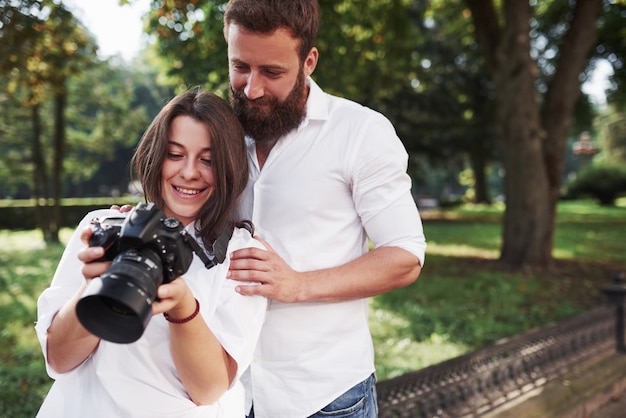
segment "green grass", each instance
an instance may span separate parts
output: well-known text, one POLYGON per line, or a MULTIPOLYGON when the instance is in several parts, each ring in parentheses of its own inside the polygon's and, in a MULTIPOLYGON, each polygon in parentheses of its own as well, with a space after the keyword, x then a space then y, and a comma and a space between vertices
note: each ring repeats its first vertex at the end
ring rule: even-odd
MULTIPOLYGON (((0 334, 0 417, 33 417, 38 409, 51 383, 46 373, 41 353, 34 329, 36 318, 36 302, 39 295, 48 285, 63 250, 62 246, 45 247, 41 233, 37 231, 26 231, 12 232, 0 230, 0 320, 3 325, 0 334)), ((64 231, 63 235, 67 241, 70 231, 64 231)))
MULTIPOLYGON (((602 208, 591 202, 563 202, 559 207, 554 253, 557 260, 552 271, 511 271, 497 264, 501 238, 501 207, 466 206, 453 210, 424 213, 424 230, 429 244, 426 261, 421 277, 411 286, 371 299, 370 323, 375 343, 378 379, 382 380, 454 357, 493 342, 582 312, 604 302, 599 287, 610 282, 615 271, 626 270, 626 200, 622 199, 616 208, 602 208)), ((48 285, 63 250, 62 246, 45 247, 39 231, 1 231, 0 236, 0 320, 2 324, 0 335, 0 418, 33 417, 51 383, 45 372, 43 360, 34 330, 37 297, 48 285)), ((60 239, 66 243, 71 231, 63 228, 60 239)))
POLYGON ((591 202, 564 202, 559 205, 554 249, 555 265, 551 271, 511 271, 497 263, 501 241, 501 227, 502 207, 465 206, 456 210, 424 213, 424 228, 428 243, 426 262, 420 278, 411 286, 373 298, 371 302, 371 324, 377 358, 377 373, 380 380, 431 365, 505 338, 575 315, 605 302, 600 287, 611 282, 615 271, 626 271, 626 200, 622 199, 618 207, 602 208, 591 202))

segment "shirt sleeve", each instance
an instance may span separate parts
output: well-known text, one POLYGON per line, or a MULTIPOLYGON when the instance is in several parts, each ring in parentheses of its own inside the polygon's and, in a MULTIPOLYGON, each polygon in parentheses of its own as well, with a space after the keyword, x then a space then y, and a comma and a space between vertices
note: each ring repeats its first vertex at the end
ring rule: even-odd
MULTIPOLYGON (((233 382, 237 382, 250 364, 265 319, 268 302, 266 297, 258 296, 244 296, 235 291, 235 287, 242 283, 225 278, 230 264, 230 258, 227 254, 225 261, 217 266, 216 277, 223 281, 223 285, 214 315, 208 320, 208 325, 224 348, 237 363, 237 373, 233 382)), ((253 247, 265 249, 260 242, 252 238, 248 231, 240 228, 236 228, 228 248, 228 254, 240 248, 253 247)))
POLYGON ((67 301, 71 299, 82 285, 85 279, 81 272, 82 263, 78 258, 76 253, 86 245, 80 239, 80 232, 89 225, 94 218, 101 218, 114 215, 119 216, 119 212, 108 210, 100 210, 88 213, 80 222, 67 244, 56 270, 49 287, 39 296, 37 305, 38 315, 35 329, 46 363, 46 369, 49 376, 55 379, 61 375, 53 371, 47 363, 47 331, 54 317, 67 301))
POLYGON ((407 173, 408 155, 390 122, 382 115, 375 112, 372 120, 365 129, 362 139, 362 145, 359 149, 359 154, 354 160, 355 167, 353 182, 354 201, 368 236, 376 248, 392 246, 402 248, 413 254, 424 264, 426 244, 421 219, 416 205, 411 193, 411 179, 407 173))

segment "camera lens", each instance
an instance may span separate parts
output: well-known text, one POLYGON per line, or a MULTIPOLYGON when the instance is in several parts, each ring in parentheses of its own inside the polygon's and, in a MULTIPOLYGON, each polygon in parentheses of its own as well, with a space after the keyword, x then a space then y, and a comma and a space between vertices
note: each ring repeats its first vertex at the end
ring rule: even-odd
POLYGON ((163 270, 159 256, 152 250, 148 248, 129 249, 117 255, 108 270, 101 276, 91 280, 77 304, 76 311, 81 324, 89 331, 100 338, 117 343, 132 343, 141 337, 152 315, 152 303, 156 297, 157 288, 163 282, 163 270))

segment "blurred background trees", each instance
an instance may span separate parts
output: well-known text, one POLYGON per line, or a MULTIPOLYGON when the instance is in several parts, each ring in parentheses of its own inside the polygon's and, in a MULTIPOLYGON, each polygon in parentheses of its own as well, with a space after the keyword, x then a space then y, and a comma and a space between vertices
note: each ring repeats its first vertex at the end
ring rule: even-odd
MULTIPOLYGON (((410 168, 416 199, 434 198, 441 206, 469 201, 479 203, 506 201, 501 259, 511 265, 550 266, 556 204, 561 198, 574 196, 568 186, 583 164, 571 147, 586 130, 600 150, 591 164, 625 164, 626 46, 626 0, 501 0, 341 0, 320 0, 322 19, 318 42, 320 61, 313 78, 327 91, 353 99, 390 117, 410 154, 410 168), (606 105, 598 106, 580 89, 601 60, 613 67, 606 105)), ((127 165, 134 145, 149 121, 168 98, 188 86, 203 85, 227 98, 228 77, 222 17, 226 2, 206 0, 153 1, 144 23, 152 43, 132 63, 98 59, 94 38, 62 3, 49 0, 0 0, 0 151, 3 156, 0 162, 0 197, 36 198, 39 205, 58 205, 59 197, 126 194, 128 185, 127 165)), ((55 240, 52 224, 47 236, 55 240)))

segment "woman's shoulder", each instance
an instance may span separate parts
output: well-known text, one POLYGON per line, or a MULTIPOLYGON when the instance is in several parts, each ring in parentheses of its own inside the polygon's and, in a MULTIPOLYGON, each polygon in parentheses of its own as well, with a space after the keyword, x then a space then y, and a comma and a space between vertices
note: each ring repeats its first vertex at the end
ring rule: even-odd
POLYGON ((87 213, 83 218, 82 222, 101 221, 108 218, 117 218, 124 219, 128 216, 128 212, 123 213, 118 210, 112 209, 97 209, 87 213))
POLYGON ((231 238, 228 247, 228 251, 231 252, 240 248, 255 247, 265 249, 261 242, 254 238, 249 230, 245 228, 235 227, 231 238))

